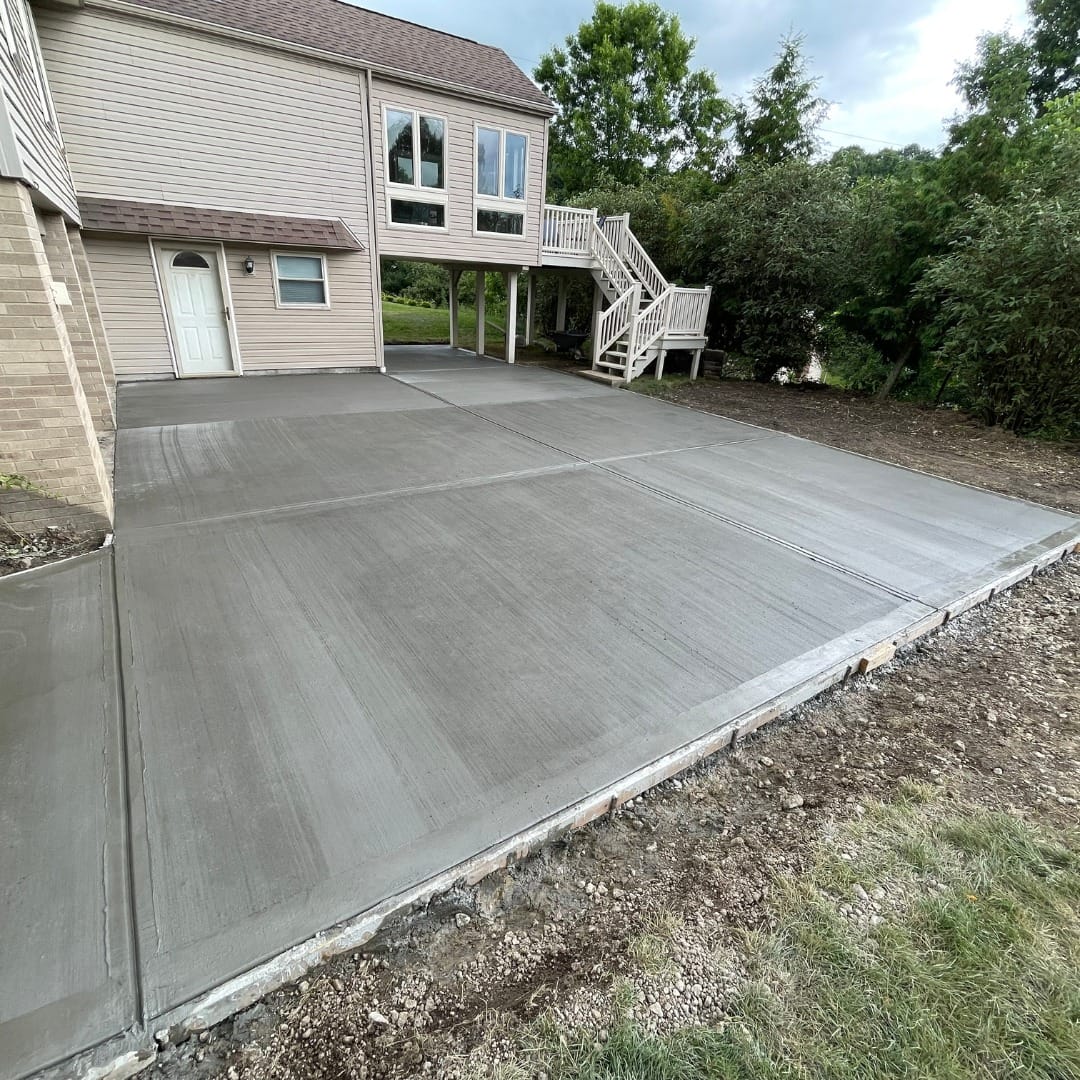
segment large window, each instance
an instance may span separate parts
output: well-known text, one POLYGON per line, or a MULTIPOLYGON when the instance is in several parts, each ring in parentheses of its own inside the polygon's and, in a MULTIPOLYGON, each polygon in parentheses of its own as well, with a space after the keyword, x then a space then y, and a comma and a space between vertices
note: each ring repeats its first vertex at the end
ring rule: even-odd
POLYGON ((446 194, 446 122, 443 118, 424 114, 417 111, 387 107, 385 113, 389 221, 396 225, 445 228, 446 194))
POLYGON ((526 198, 526 179, 528 156, 527 135, 499 128, 478 126, 476 132, 476 232, 522 236, 524 231, 524 202, 526 198))
POLYGON ((274 253, 273 258, 275 287, 278 306, 329 307, 329 300, 327 288, 325 258, 321 255, 274 253))

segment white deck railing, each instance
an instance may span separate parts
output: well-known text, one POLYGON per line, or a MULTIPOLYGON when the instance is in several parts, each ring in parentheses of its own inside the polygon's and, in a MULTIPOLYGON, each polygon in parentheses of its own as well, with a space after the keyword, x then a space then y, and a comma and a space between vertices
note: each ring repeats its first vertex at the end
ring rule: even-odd
POLYGON ((703 288, 692 288, 678 287, 674 288, 668 314, 669 322, 669 331, 674 334, 701 336, 705 335, 711 292, 711 286, 703 288))
POLYGON ((616 292, 621 294, 635 284, 634 276, 622 260, 616 248, 611 244, 607 235, 594 221, 591 236, 593 256, 600 264, 616 292))
POLYGON ((635 283, 605 310, 599 314, 596 321, 595 340, 593 350, 594 363, 616 343, 627 331, 631 326, 639 304, 640 294, 640 286, 635 283))
POLYGON ((669 308, 672 290, 669 286, 647 307, 640 312, 637 322, 634 344, 636 352, 643 353, 661 337, 668 330, 669 308))
POLYGON ((587 257, 592 254, 592 232, 596 222, 597 211, 550 205, 545 205, 544 212, 542 245, 544 252, 559 255, 575 255, 587 257))

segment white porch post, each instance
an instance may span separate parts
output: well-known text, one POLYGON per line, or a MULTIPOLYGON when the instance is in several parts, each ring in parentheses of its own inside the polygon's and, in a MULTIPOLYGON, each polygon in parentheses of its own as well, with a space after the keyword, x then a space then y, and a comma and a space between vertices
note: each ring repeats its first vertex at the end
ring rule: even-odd
POLYGON ((458 301, 460 276, 461 272, 459 268, 450 267, 449 305, 450 315, 450 348, 458 348, 460 343, 459 322, 459 305, 458 301))
POLYGON ((555 329, 559 332, 566 332, 567 286, 567 280, 565 276, 559 275, 557 282, 557 301, 556 324, 555 329))
POLYGON ((477 356, 483 356, 485 352, 485 287, 486 275, 484 270, 476 269, 476 352, 477 356))
POLYGON ((535 274, 530 271, 526 277, 526 302, 525 313, 524 344, 527 348, 533 344, 534 297, 535 285, 535 274))
POLYGON ((518 270, 506 271, 505 280, 507 300, 505 338, 505 359, 508 364, 515 364, 517 322, 518 270))
POLYGON ((702 353, 701 348, 694 351, 690 374, 690 377, 692 381, 698 378, 702 353))

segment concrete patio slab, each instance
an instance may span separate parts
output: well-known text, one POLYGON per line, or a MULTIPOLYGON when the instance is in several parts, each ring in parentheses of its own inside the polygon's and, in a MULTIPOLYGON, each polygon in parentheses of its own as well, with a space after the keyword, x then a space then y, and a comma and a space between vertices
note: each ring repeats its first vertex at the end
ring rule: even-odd
POLYGON ((1080 520, 752 427, 548 372, 518 370, 445 350, 402 350, 387 360, 400 376, 284 377, 123 387, 117 455, 117 540, 111 552, 0 584, 8 649, 1 652, 0 868, 6 917, 0 952, 0 1077, 17 1077, 106 1037, 98 1059, 150 1042, 158 1024, 215 1014, 297 969, 260 965, 302 941, 307 965, 322 955, 318 932, 380 905, 389 908, 470 859, 610 806, 611 792, 642 788, 834 682, 942 621, 947 605, 969 603, 1076 544, 1080 520), (214 990, 236 976, 247 990, 214 990))
POLYGON ((111 553, 105 550, 56 566, 0 580, 0 908, 4 912, 0 940, 0 1076, 18 1076, 44 1067, 116 1033, 136 1019, 136 1002, 126 851, 127 844, 111 553))
POLYGON ((462 860, 714 727, 734 707, 764 702, 784 687, 791 665, 850 655, 853 635, 895 633, 930 612, 817 562, 606 474, 576 470, 432 492, 388 495, 352 508, 262 520, 257 527, 227 522, 150 540, 141 533, 118 540, 119 595, 125 611, 129 723, 141 731, 140 803, 146 806, 143 856, 135 862, 144 994, 151 1013, 163 1012, 290 945, 462 860))
POLYGON ((486 357, 480 357, 468 350, 441 345, 427 346, 389 345, 384 348, 384 355, 387 372, 396 373, 427 370, 470 369, 490 370, 497 367, 505 369, 508 365, 486 357))
POLYGON ((573 459, 429 398, 434 408, 385 412, 305 418, 282 418, 125 430, 118 432, 116 482, 118 531, 291 507, 308 507, 329 501, 362 497, 374 493, 571 464, 573 459))
MULTIPOLYGON (((597 386, 598 394, 556 400, 510 404, 474 404, 472 411, 502 426, 583 459, 591 461, 724 443, 755 441, 783 437, 777 433, 738 422, 649 399, 636 394, 597 386)), ((591 385, 573 376, 560 376, 568 380, 573 379, 591 385)))
POLYGON ((436 407, 437 402, 411 392, 401 384, 381 377, 374 371, 346 374, 276 375, 230 379, 195 378, 178 381, 151 381, 121 384, 118 390, 118 427, 123 428, 151 427, 271 417, 299 417, 436 407))
POLYGON ((1031 547, 1052 546, 1058 533, 1062 544, 1077 530, 1074 516, 921 474, 800 439, 785 437, 613 462, 607 466, 612 471, 804 549, 933 606, 943 605, 1004 572, 1031 547))
POLYGON ((514 402, 555 400, 572 397, 591 397, 612 394, 612 388, 589 382, 583 379, 571 379, 556 371, 501 365, 493 365, 489 368, 469 368, 392 372, 396 379, 454 405, 465 406, 514 402))

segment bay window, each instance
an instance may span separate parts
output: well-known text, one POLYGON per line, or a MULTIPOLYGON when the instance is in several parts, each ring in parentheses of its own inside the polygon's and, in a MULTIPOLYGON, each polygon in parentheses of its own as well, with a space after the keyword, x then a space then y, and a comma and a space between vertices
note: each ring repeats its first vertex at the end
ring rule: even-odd
POLYGON ((524 232, 528 138, 524 134, 496 127, 476 126, 476 190, 475 231, 479 233, 491 233, 522 236, 524 232))
POLYGON ((444 118, 406 109, 386 107, 384 111, 384 128, 386 140, 388 203, 388 219, 391 224, 409 227, 446 229, 446 122, 444 118))

